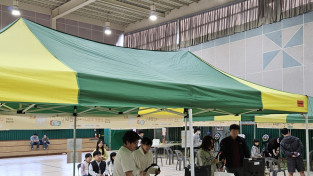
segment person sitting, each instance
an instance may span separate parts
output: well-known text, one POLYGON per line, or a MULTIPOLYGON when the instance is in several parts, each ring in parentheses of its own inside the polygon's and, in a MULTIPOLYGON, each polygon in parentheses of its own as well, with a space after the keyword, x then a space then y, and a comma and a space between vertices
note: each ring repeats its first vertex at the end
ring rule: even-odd
POLYGON ((81 175, 84 176, 88 176, 89 170, 89 165, 92 159, 92 155, 90 153, 86 153, 88 154, 85 154, 85 159, 81 164, 81 175))
POLYGON ((107 163, 106 169, 105 172, 105 176, 113 176, 114 165, 114 161, 116 156, 116 152, 112 152, 110 155, 110 159, 107 163))
POLYGON ((40 144, 39 139, 36 132, 35 134, 34 132, 33 136, 30 137, 30 140, 31 150, 33 150, 33 145, 37 145, 37 150, 39 150, 39 146, 40 144))
MULTIPOLYGON (((92 152, 94 153, 95 151, 99 151, 101 154, 102 160, 105 161, 108 159, 108 155, 106 149, 105 150, 103 142, 100 138, 97 143, 96 149, 92 152)), ((93 160, 95 160, 95 159, 93 156, 93 160)))
POLYGON ((101 153, 100 151, 97 151, 93 152, 93 158, 95 158, 95 160, 90 163, 89 166, 89 175, 92 176, 103 176, 103 172, 104 174, 106 167, 106 163, 101 159, 103 158, 101 153))
POLYGON ((48 149, 48 145, 50 144, 49 139, 46 134, 45 134, 43 138, 42 139, 43 147, 44 151, 46 149, 48 149))
POLYGON ((218 163, 218 159, 214 156, 214 141, 212 137, 210 136, 205 136, 202 141, 202 143, 199 148, 200 148, 197 154, 197 165, 200 166, 211 166, 211 175, 213 176, 216 169, 216 164, 218 163))

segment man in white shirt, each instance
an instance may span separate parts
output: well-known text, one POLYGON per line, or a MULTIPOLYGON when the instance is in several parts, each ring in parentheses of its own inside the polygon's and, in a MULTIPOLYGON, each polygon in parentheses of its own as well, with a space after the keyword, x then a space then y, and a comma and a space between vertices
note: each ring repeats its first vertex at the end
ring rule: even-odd
POLYGON ((202 142, 200 138, 200 134, 201 132, 199 128, 195 129, 193 137, 194 148, 198 149, 202 142))
POLYGON ((136 175, 139 175, 148 176, 151 174, 158 174, 161 172, 157 170, 159 169, 154 168, 150 168, 146 173, 145 171, 153 162, 153 155, 150 149, 152 145, 152 140, 146 137, 144 137, 141 142, 141 147, 135 151, 133 153, 134 160, 136 165, 137 171, 136 175))
POLYGON ((135 176, 136 174, 136 167, 134 161, 133 154, 132 156, 132 151, 135 151, 137 147, 139 138, 140 138, 138 134, 136 132, 132 131, 127 131, 124 135, 122 139, 124 144, 119 150, 117 153, 117 155, 114 162, 114 168, 113 175, 116 176, 135 176))
POLYGON ((93 157, 96 159, 90 163, 89 168, 89 175, 94 176, 104 176, 103 174, 105 171, 106 167, 106 164, 103 160, 102 162, 102 158, 101 154, 102 155, 100 151, 96 151, 93 153, 93 157))

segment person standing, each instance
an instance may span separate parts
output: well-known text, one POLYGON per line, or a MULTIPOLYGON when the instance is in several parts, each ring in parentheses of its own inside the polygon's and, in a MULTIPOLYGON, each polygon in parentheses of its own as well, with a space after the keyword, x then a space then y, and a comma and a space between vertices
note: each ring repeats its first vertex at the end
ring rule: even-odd
POLYGON ((226 169, 228 173, 233 173, 237 176, 242 176, 243 174, 243 159, 246 158, 250 158, 250 155, 248 147, 246 143, 245 139, 239 136, 238 135, 240 127, 236 124, 232 124, 230 127, 230 136, 226 137, 221 141, 220 145, 220 149, 221 157, 225 159, 224 162, 226 162, 226 169))
POLYGON ((122 139, 123 141, 123 145, 119 150, 117 153, 114 163, 114 168, 113 175, 116 176, 135 176, 136 170, 136 168, 132 152, 136 150, 138 144, 139 136, 136 132, 132 131, 127 131, 124 135, 122 139))
POLYGON ((37 145, 37 150, 39 150, 39 144, 40 146, 39 137, 38 138, 37 133, 34 133, 33 136, 30 137, 30 140, 31 150, 33 150, 33 145, 37 145))
POLYGON ((214 141, 212 137, 210 136, 205 136, 202 141, 202 143, 198 152, 197 153, 197 165, 200 166, 211 166, 211 176, 213 176, 215 171, 216 171, 216 164, 218 163, 218 159, 214 155, 214 141))
POLYGON ((134 158, 135 163, 137 170, 136 176, 137 175, 150 176, 148 175, 153 174, 157 175, 161 172, 157 170, 159 169, 154 168, 150 168, 146 173, 145 170, 145 169, 149 167, 153 162, 153 155, 150 149, 152 145, 152 140, 146 137, 144 137, 141 142, 141 147, 132 153, 134 158))
POLYGON ((301 176, 305 176, 304 171, 305 169, 303 160, 302 155, 303 145, 299 138, 290 135, 290 131, 286 128, 283 128, 281 131, 284 137, 281 142, 280 144, 282 152, 286 157, 287 159, 287 164, 289 175, 289 176, 293 176, 293 174, 295 171, 295 169, 297 169, 301 176))
POLYGON ((279 155, 280 142, 282 139, 282 137, 278 137, 280 138, 274 138, 270 140, 267 146, 268 155, 273 158, 278 159, 279 155))
POLYGON ((141 144, 141 140, 142 140, 144 135, 144 131, 142 130, 141 129, 138 133, 138 134, 140 138, 138 144, 138 148, 141 144))
POLYGON ((199 128, 196 128, 194 132, 193 139, 194 148, 197 149, 199 149, 199 147, 201 144, 202 143, 200 138, 200 134, 201 132, 199 128))

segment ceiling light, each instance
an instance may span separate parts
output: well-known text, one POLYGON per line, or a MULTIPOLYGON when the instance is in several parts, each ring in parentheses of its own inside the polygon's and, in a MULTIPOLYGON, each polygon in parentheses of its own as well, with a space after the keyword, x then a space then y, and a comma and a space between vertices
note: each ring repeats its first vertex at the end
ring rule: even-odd
POLYGON ((105 29, 104 33, 107 35, 111 35, 112 32, 110 28, 110 22, 105 22, 105 29))
POLYGON ((20 16, 21 14, 18 8, 13 8, 12 11, 12 15, 16 16, 20 16))
POLYGON ((21 14, 18 8, 18 1, 16 0, 13 1, 13 5, 12 12, 11 10, 12 15, 16 16, 20 16, 21 14))
POLYGON ((151 8, 151 10, 150 14, 149 19, 153 21, 157 20, 156 9, 155 5, 151 5, 150 10, 151 8))

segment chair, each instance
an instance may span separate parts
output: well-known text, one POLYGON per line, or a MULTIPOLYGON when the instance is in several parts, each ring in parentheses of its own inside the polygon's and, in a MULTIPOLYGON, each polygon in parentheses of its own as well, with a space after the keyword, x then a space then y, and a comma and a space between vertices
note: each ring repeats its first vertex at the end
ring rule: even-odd
POLYGON ((81 168, 81 164, 80 162, 77 166, 78 171, 78 175, 80 175, 79 169, 81 168))
POLYGON ((153 162, 157 164, 157 159, 160 158, 161 160, 161 164, 163 167, 162 157, 158 155, 157 150, 156 148, 151 148, 151 151, 153 155, 153 162))
POLYGON ((279 172, 283 172, 284 174, 284 176, 286 176, 285 171, 285 169, 281 169, 280 163, 279 163, 277 159, 273 158, 269 158, 268 160, 270 169, 270 172, 273 172, 273 176, 277 176, 278 171, 279 172), (273 166, 276 165, 277 165, 277 169, 273 166))
POLYGON ((166 165, 168 160, 169 160, 169 165, 173 164, 174 155, 173 154, 173 150, 170 148, 164 148, 164 149, 166 156, 166 165))
MULTIPOLYGON (((185 163, 185 158, 182 152, 178 150, 173 150, 175 151, 175 155, 177 159, 176 169, 177 171, 177 167, 179 163, 179 171, 181 171, 181 162, 183 162, 183 166, 185 167, 186 166, 185 163)), ((188 160, 190 165, 190 162, 187 158, 187 162, 188 160)))

